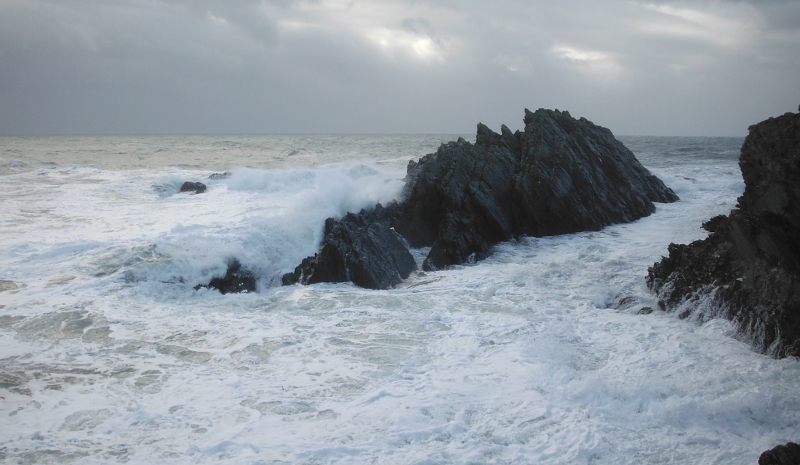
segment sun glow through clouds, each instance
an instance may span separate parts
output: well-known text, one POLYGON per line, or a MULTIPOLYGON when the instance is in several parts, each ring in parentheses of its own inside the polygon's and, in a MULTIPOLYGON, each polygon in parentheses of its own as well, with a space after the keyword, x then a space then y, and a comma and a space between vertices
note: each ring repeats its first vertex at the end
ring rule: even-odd
POLYGON ((748 17, 748 21, 732 19, 720 15, 688 8, 678 8, 667 5, 644 4, 644 8, 660 13, 660 18, 645 23, 640 27, 644 32, 680 38, 693 39, 725 47, 734 47, 741 46, 749 42, 751 37, 757 28, 758 14, 750 10, 747 15, 741 15, 742 18, 748 17))
POLYGON ((603 85, 606 85, 623 82, 621 80, 625 75, 625 69, 620 65, 616 61, 612 54, 605 52, 581 49, 567 46, 556 46, 552 50, 560 59, 603 85))
POLYGON ((387 29, 382 29, 367 35, 372 42, 378 44, 385 53, 394 54, 398 53, 410 56, 420 61, 444 61, 444 57, 439 43, 426 36, 422 37, 402 31, 387 29))

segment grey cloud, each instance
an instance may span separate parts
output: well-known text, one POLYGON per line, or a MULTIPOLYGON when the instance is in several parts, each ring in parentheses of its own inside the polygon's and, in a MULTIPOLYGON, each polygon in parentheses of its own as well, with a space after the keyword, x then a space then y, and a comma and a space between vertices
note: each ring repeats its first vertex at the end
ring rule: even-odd
MULTIPOLYGON (((741 6, 744 5, 751 7, 759 12, 766 21, 766 28, 769 29, 773 28, 777 29, 796 30, 800 27, 800 3, 796 0, 718 0, 718 2, 741 6)), ((710 5, 716 2, 710 0, 653 0, 649 1, 640 1, 637 3, 644 4, 669 5, 679 7, 702 7, 710 5)))
POLYGON ((400 24, 406 30, 420 35, 424 35, 433 36, 434 34, 433 28, 428 20, 424 18, 407 18, 402 20, 400 24))
POLYGON ((278 33, 277 24, 262 11, 256 7, 250 6, 251 7, 238 9, 233 11, 221 12, 220 16, 228 20, 232 23, 240 27, 253 38, 264 45, 272 46, 278 44, 278 33))
MULTIPOLYGON (((142 0, 90 1, 0 0, 0 109, 0 133, 192 132, 472 132, 478 120, 497 128, 502 122, 520 128, 522 107, 564 108, 625 134, 742 134, 753 121, 797 107, 800 90, 800 38, 788 19, 781 32, 748 27, 747 4, 710 2, 661 2, 725 17, 746 33, 732 47, 685 25, 680 18, 664 15, 633 2, 615 0, 599 5, 590 0, 477 2, 418 2, 392 1, 343 4, 284 1, 142 0), (663 32, 644 30, 649 23, 666 28, 663 32)), ((757 11, 765 17, 791 16, 797 7, 787 2, 769 2, 772 16, 762 4, 757 11)))

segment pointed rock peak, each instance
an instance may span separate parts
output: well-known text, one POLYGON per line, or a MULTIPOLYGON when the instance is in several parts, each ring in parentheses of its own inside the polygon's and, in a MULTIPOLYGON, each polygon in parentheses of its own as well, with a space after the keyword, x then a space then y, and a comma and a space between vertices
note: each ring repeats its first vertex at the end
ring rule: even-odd
POLYGON ((487 145, 491 144, 496 143, 500 136, 500 135, 493 131, 487 126, 482 123, 477 124, 476 145, 487 145))
POLYGON ((529 110, 530 109, 525 108, 524 111, 525 115, 523 119, 524 124, 526 124, 526 125, 530 123, 534 120, 534 113, 529 110))
POLYGON ((493 132, 489 127, 482 123, 478 123, 477 128, 477 132, 478 134, 485 133, 493 133, 493 132))
POLYGON ((557 109, 553 110, 542 108, 537 109, 535 112, 532 112, 526 108, 525 111, 525 115, 522 121, 527 125, 538 120, 547 119, 559 119, 562 115, 570 117, 569 112, 562 112, 557 109))

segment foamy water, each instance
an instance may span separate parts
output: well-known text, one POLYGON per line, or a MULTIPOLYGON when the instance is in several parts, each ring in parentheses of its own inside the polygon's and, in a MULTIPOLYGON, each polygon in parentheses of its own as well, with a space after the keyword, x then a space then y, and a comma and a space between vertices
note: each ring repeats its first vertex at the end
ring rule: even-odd
POLYGON ((761 451, 797 438, 800 424, 800 361, 765 358, 737 339, 728 321, 684 319, 658 312, 637 316, 638 309, 656 304, 643 282, 649 266, 666 252, 667 244, 702 239, 701 221, 730 210, 744 188, 736 162, 741 139, 622 138, 640 159, 680 195, 680 203, 661 205, 652 217, 598 231, 500 244, 485 262, 432 273, 417 272, 396 289, 372 292, 348 284, 278 287, 275 280, 316 249, 324 219, 397 197, 406 164, 458 136, 329 136, 16 138, 0 138, 0 348, 0 458, 10 463, 610 463, 755 463, 761 451), (232 257, 259 275, 257 294, 225 295, 192 287, 222 273, 232 257), (209 191, 196 195, 177 192, 182 181, 203 181, 209 191), (207 180, 211 172, 231 171, 226 179, 207 180))

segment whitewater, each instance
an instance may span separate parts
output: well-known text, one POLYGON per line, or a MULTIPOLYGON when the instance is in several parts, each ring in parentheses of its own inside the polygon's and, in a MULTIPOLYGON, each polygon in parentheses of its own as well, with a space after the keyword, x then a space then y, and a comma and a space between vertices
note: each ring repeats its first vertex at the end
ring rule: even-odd
MULTIPOLYGON (((754 351, 726 320, 704 318, 701 309, 684 318, 662 312, 643 281, 649 266, 666 254, 669 242, 686 243, 707 236, 700 223, 733 208, 744 187, 737 163, 741 138, 619 137, 641 162, 680 196, 680 202, 659 205, 651 217, 597 231, 516 241, 495 246, 488 260, 435 272, 416 272, 394 289, 378 291, 342 284, 280 286, 280 276, 317 250, 325 218, 395 200, 401 192, 406 165, 459 135, 335 136, 281 136, 0 137, 0 461, 7 463, 456 464, 660 464, 664 463, 755 464, 762 451, 800 438, 800 359, 776 360, 754 351), (196 286, 224 273, 233 258, 259 276, 256 293, 223 295, 196 286), (201 181, 209 187, 203 194, 179 193, 183 181, 201 181)), ((427 251, 414 250, 419 264, 427 251)))

